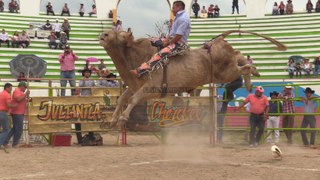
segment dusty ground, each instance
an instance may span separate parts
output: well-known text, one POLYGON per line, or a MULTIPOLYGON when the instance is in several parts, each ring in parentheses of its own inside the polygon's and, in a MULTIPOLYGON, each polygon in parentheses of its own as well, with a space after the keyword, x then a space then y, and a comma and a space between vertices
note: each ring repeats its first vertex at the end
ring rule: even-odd
POLYGON ((284 159, 281 161, 273 159, 270 150, 270 145, 264 145, 254 148, 250 148, 244 143, 239 141, 241 135, 234 134, 226 138, 225 143, 214 147, 208 144, 208 136, 191 134, 190 136, 169 135, 168 140, 168 144, 162 145, 153 135, 147 134, 129 133, 128 138, 129 145, 121 147, 114 145, 116 139, 115 135, 103 134, 105 146, 95 147, 82 147, 74 145, 70 147, 54 147, 43 145, 35 145, 31 148, 23 148, 9 149, 9 155, 0 150, 0 159, 1 163, 0 174, 0 179, 60 179, 153 179, 216 179, 242 179, 251 180, 267 179, 292 180, 297 179, 320 180, 320 149, 305 148, 297 144, 290 146, 284 144, 278 144, 284 153, 284 159))

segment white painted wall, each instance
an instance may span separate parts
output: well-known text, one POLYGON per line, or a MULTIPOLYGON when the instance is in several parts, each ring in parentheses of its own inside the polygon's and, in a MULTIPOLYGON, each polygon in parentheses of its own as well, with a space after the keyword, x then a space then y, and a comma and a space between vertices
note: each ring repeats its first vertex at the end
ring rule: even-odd
POLYGON ((20 0, 20 13, 21 15, 32 16, 38 16, 40 11, 40 0, 32 0, 32 2, 29 0, 20 0))
POLYGON ((244 1, 246 5, 247 18, 263 18, 265 15, 265 6, 267 2, 267 0, 259 0, 259 2, 256 1, 258 0, 244 0, 244 1))

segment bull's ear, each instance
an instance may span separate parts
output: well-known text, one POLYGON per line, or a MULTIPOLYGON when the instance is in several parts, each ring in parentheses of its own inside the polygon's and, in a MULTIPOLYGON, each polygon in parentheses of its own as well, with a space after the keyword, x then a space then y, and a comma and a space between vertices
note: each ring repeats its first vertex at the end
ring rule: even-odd
POLYGON ((131 47, 132 46, 134 41, 134 36, 133 38, 132 32, 129 32, 127 36, 127 47, 131 47))

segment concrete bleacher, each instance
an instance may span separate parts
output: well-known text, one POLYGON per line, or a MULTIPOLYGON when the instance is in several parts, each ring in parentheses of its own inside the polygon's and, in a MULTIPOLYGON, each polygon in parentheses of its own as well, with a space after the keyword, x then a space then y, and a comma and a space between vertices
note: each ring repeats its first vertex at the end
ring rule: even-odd
POLYGON ((249 55, 254 59, 254 63, 257 67, 262 76, 259 78, 288 78, 288 74, 285 70, 287 66, 288 57, 292 55, 300 55, 305 57, 309 57, 311 62, 313 62, 314 56, 320 55, 320 22, 320 14, 312 13, 310 14, 298 14, 278 16, 266 16, 265 18, 255 19, 248 19, 245 17, 224 17, 207 19, 191 18, 192 26, 189 42, 192 48, 200 47, 206 41, 228 30, 244 30, 259 33, 274 38, 288 47, 288 51, 278 51, 274 49, 275 46, 262 38, 246 34, 241 34, 241 36, 237 33, 230 35, 226 39, 234 48, 241 51, 245 55, 249 55))
MULTIPOLYGON (((30 23, 45 24, 46 20, 49 20, 52 25, 57 18, 61 24, 66 17, 71 24, 70 39, 68 42, 76 55, 78 55, 79 59, 76 63, 76 70, 84 69, 85 59, 89 57, 94 57, 105 60, 106 66, 114 72, 115 68, 110 58, 102 47, 99 46, 98 36, 103 30, 111 29, 112 25, 112 19, 98 19, 95 17, 86 17, 72 16, 68 17, 62 16, 51 16, 41 15, 34 17, 22 16, 18 14, 6 13, 0 13, 0 29, 5 29, 10 37, 17 30, 20 34, 22 30, 28 29, 30 23)), ((57 49, 58 50, 48 49, 48 39, 41 39, 33 38, 29 47, 24 49, 18 48, 8 48, 5 46, 0 47, 0 78, 12 78, 8 62, 10 61, 19 54, 34 54, 40 57, 46 61, 48 69, 44 78, 59 78, 60 73, 59 68, 58 55, 63 52, 63 50, 57 49)), ((80 73, 76 73, 78 79, 80 77, 80 73)))
MULTIPOLYGON (((191 18, 192 27, 189 42, 191 48, 196 48, 201 46, 205 42, 227 30, 235 30, 239 29, 263 34, 276 39, 287 46, 288 50, 283 52, 275 50, 273 45, 269 42, 259 37, 246 34, 240 36, 236 33, 229 36, 225 39, 236 49, 239 50, 245 55, 250 55, 254 59, 254 63, 260 71, 263 78, 287 78, 286 65, 289 56, 294 55, 300 55, 305 57, 309 57, 313 62, 313 57, 320 54, 320 22, 320 15, 313 13, 311 14, 298 14, 279 16, 268 16, 258 19, 248 19, 243 16, 225 16, 217 18, 204 19, 196 18, 191 18)), ((69 43, 71 47, 80 59, 76 64, 76 69, 79 70, 83 68, 87 57, 94 57, 105 60, 107 67, 113 71, 116 71, 112 61, 103 48, 99 46, 98 36, 103 30, 112 29, 112 19, 98 19, 94 17, 86 17, 72 16, 68 18, 71 25, 70 39, 69 43)), ((24 49, 16 48, 8 48, 4 46, 0 48, 0 76, 3 78, 12 78, 9 67, 8 62, 18 54, 34 54, 44 59, 48 64, 48 69, 45 78, 59 78, 59 70, 58 55, 63 50, 52 50, 48 48, 47 39, 38 39, 36 38, 31 40, 31 44, 29 48, 24 49)), ((34 17, 22 16, 18 14, 4 13, 0 14, 1 25, 0 29, 4 28, 11 36, 15 30, 21 31, 28 28, 30 23, 44 24, 47 19, 53 24, 57 18, 61 23, 66 16, 51 16, 41 15, 34 17)), ((77 78, 81 77, 77 72, 77 78)))

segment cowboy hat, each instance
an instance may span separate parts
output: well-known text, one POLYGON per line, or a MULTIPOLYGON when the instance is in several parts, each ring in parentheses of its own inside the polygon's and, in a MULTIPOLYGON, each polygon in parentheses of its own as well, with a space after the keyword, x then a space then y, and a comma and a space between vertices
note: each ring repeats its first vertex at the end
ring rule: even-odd
POLYGON ((289 84, 288 84, 284 87, 287 89, 292 89, 293 87, 289 84))
POLYGON ((304 93, 309 93, 314 94, 316 92, 309 87, 307 87, 304 91, 304 93))
POLYGON ((278 96, 280 94, 278 92, 274 91, 272 92, 270 92, 270 97, 273 95, 278 96))

